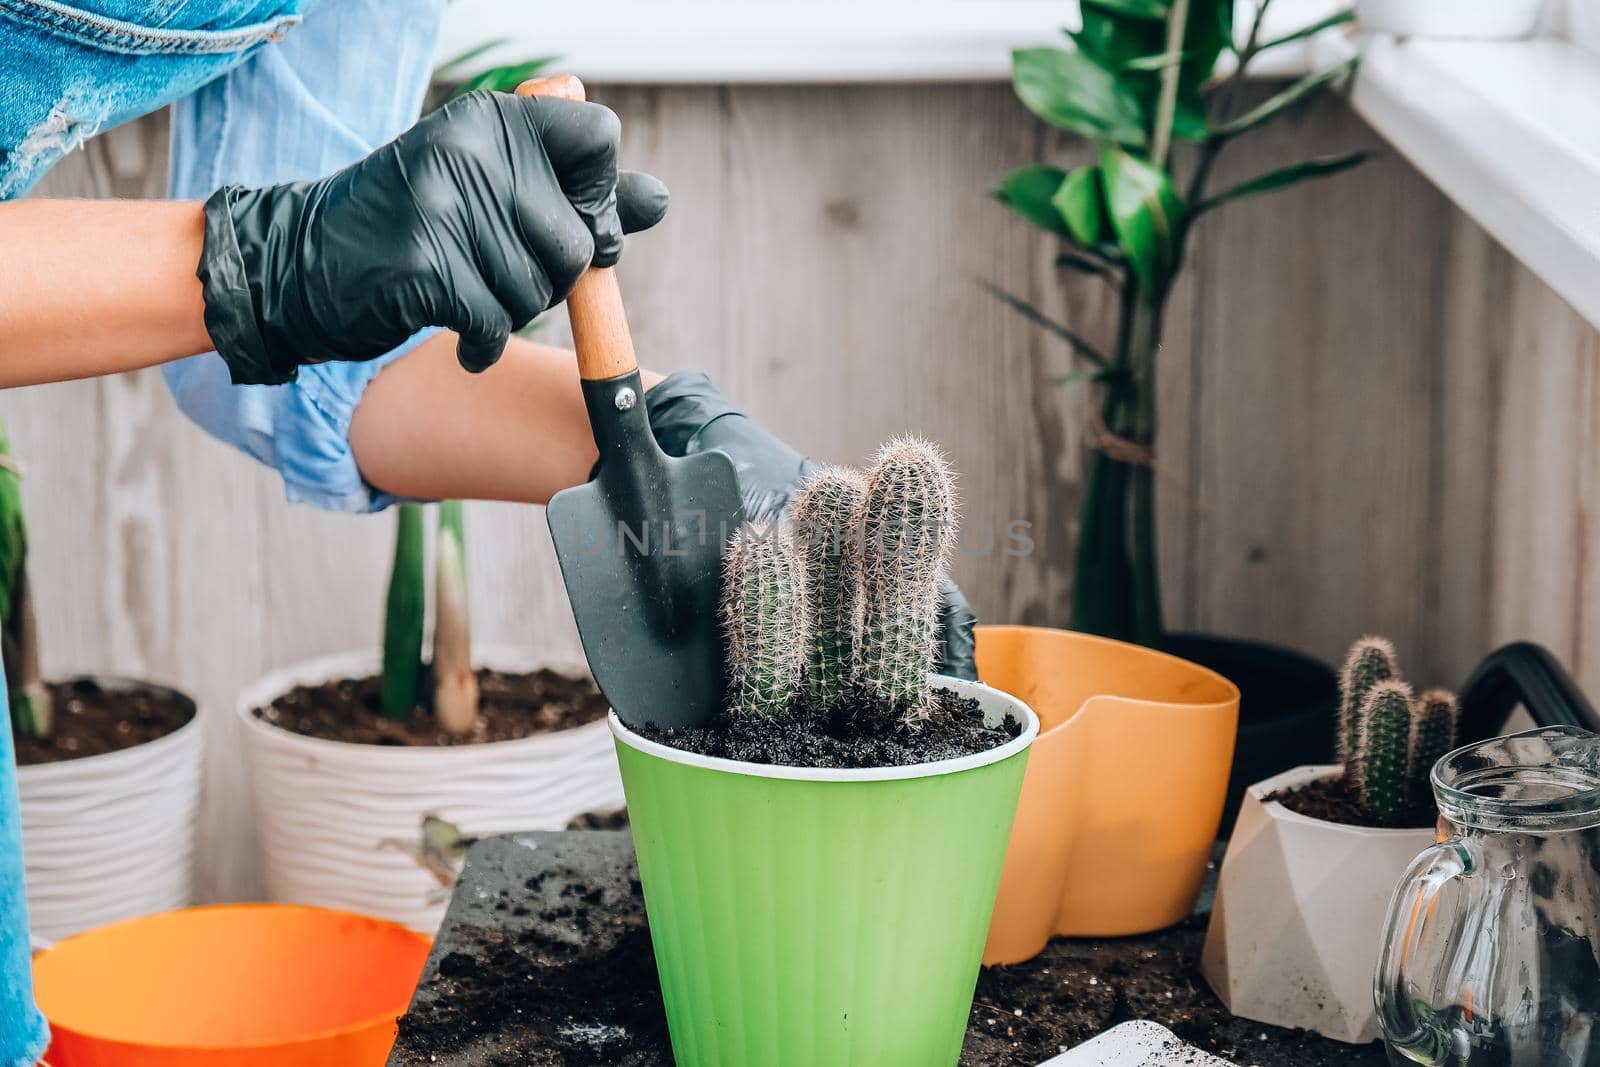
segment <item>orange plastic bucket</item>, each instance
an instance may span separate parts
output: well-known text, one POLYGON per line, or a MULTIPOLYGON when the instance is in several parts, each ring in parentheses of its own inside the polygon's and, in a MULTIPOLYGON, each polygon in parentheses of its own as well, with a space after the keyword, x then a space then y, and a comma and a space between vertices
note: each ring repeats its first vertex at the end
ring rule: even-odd
POLYGON ((47 1063, 59 1067, 383 1067, 396 1037, 396 1018, 405 1011, 430 949, 429 939, 398 925, 342 912, 294 906, 242 905, 179 910, 108 925, 65 940, 35 959, 36 997, 54 1032, 47 1063))
POLYGON ((1019 626, 978 626, 976 656, 980 680, 1024 700, 1042 720, 1028 765, 984 957, 987 964, 1020 962, 1037 954, 1052 936, 1122 936, 1160 929, 1186 917, 1194 905, 1217 832, 1230 771, 1239 708, 1239 689, 1222 676, 1182 659, 1126 643, 1055 629, 1019 626))

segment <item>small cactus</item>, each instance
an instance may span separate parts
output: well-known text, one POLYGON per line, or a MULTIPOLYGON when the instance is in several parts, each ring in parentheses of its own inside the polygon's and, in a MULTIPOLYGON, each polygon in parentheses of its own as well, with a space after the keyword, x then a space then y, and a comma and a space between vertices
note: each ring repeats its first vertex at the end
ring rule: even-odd
POLYGON ((1454 747, 1459 712, 1455 697, 1443 689, 1432 689, 1415 699, 1409 685, 1400 677, 1393 645, 1381 637, 1364 637, 1354 645, 1346 659, 1341 679, 1340 746, 1347 778, 1365 812, 1379 826, 1398 826, 1419 810, 1429 795, 1431 769, 1438 759, 1454 747))
POLYGON ((1355 787, 1368 814, 1382 826, 1396 826, 1409 809, 1412 795, 1410 754, 1413 700, 1411 688, 1403 681, 1393 679, 1379 682, 1371 688, 1358 714, 1362 722, 1360 744, 1348 769, 1355 787))
POLYGON ((1455 747, 1459 708, 1455 695, 1441 689, 1432 689, 1422 694, 1412 723, 1411 746, 1413 764, 1412 781, 1419 800, 1429 790, 1431 771, 1435 764, 1455 747))
POLYGON ((855 683, 913 721, 931 711, 932 694, 927 678, 935 663, 941 580, 955 537, 956 497, 952 474, 941 452, 931 444, 911 437, 891 441, 880 450, 869 475, 860 509, 862 614, 861 631, 856 654, 855 683))
POLYGON ((736 714, 766 717, 788 714, 800 690, 805 669, 810 622, 806 601, 802 563, 793 538, 780 527, 745 524, 732 537, 724 560, 725 576, 720 610, 728 648, 730 710, 736 714))
POLYGON ((1370 636, 1357 641, 1350 650, 1341 673, 1341 700, 1339 724, 1339 756, 1348 765, 1361 746, 1360 730, 1363 720, 1359 713, 1369 692, 1379 683, 1400 676, 1394 646, 1386 638, 1370 636))
POLYGON ((866 492, 866 479, 857 471, 844 467, 825 467, 810 477, 788 510, 801 559, 811 620, 811 641, 806 666, 806 685, 811 707, 820 712, 832 710, 851 685, 861 615, 860 574, 862 537, 858 521, 866 492))

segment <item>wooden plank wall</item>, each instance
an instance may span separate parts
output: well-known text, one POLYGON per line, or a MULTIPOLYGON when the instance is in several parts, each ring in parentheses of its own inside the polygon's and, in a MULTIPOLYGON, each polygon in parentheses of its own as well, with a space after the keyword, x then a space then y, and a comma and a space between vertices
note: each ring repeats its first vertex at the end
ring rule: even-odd
MULTIPOLYGON (((1384 155, 1359 173, 1219 214, 1197 236, 1190 275, 1174 301, 1162 375, 1163 564, 1172 624, 1284 641, 1330 658, 1364 630, 1392 634, 1420 682, 1455 681, 1491 645, 1520 636, 1545 641, 1600 693, 1600 535, 1588 517, 1600 501, 1600 336, 1335 102, 1328 102, 1228 156, 1224 176, 1243 177, 1292 158, 1368 143, 1384 155)), ((675 192, 671 222, 631 247, 624 269, 633 325, 647 364, 706 368, 753 413, 806 450, 835 459, 860 458, 886 435, 913 429, 944 441, 962 475, 970 542, 956 570, 984 619, 1060 623, 1065 616, 1082 452, 1083 388, 1052 384, 1071 367, 1065 352, 979 291, 978 277, 1033 296, 1090 333, 1109 326, 1110 302, 1089 283, 1056 275, 1049 246, 984 195, 1011 165, 1083 152, 1026 116, 1003 86, 601 88, 625 120, 629 163, 659 172, 675 192), (1013 518, 1031 522, 1037 550, 1021 559, 983 551, 986 534, 1013 518)), ((25 461, 49 669, 105 669, 172 680, 197 694, 212 721, 204 895, 246 897, 258 886, 228 708, 237 689, 278 664, 376 641, 392 520, 289 508, 275 479, 186 424, 152 373, 13 392, 0 400, 25 461)), ((577 648, 538 510, 477 504, 469 510, 473 605, 480 638, 574 654, 577 648)), ((101 137, 50 175, 44 195, 160 195, 165 125, 155 117, 101 137)))

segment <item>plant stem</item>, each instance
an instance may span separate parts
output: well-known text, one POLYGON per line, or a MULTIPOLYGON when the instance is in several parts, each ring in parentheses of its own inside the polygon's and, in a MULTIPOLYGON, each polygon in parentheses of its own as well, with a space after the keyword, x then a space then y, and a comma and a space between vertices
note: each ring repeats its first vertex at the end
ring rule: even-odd
POLYGON ((435 619, 433 653, 434 714, 441 728, 456 736, 472 733, 478 723, 479 691, 471 653, 470 617, 466 581, 463 508, 460 500, 447 500, 440 503, 435 576, 435 619))
POLYGON ((387 594, 380 693, 382 710, 386 717, 395 720, 407 718, 416 710, 419 681, 422 672, 421 655, 425 606, 424 541, 422 504, 406 503, 398 507, 394 560, 387 594))
MULTIPOLYGON (((1183 63, 1180 57, 1162 68, 1151 156, 1151 162, 1158 168, 1165 167, 1169 150, 1183 63)), ((1168 16, 1165 49, 1166 56, 1180 56, 1185 39, 1190 0, 1173 0, 1168 16)))
POLYGON ((8 685, 12 687, 11 701, 14 709, 21 709, 28 722, 25 731, 38 738, 48 738, 53 730, 53 706, 50 693, 41 676, 37 624, 29 578, 24 568, 14 606, 16 643, 14 648, 17 664, 15 677, 8 677, 8 685))

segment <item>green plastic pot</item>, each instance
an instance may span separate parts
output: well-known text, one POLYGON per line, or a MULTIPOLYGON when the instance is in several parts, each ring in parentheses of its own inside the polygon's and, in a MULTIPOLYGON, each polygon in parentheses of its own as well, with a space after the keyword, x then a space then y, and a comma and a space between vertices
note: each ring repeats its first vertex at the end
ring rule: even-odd
POLYGON ((1025 726, 1019 737, 975 756, 909 766, 844 770, 759 765, 700 756, 645 739, 611 716, 676 1063, 681 1067, 938 1067, 958 1060, 1030 745, 1039 729, 1036 714, 1017 699, 981 684, 939 677, 935 683, 978 699, 991 723, 1010 713, 1025 726))

